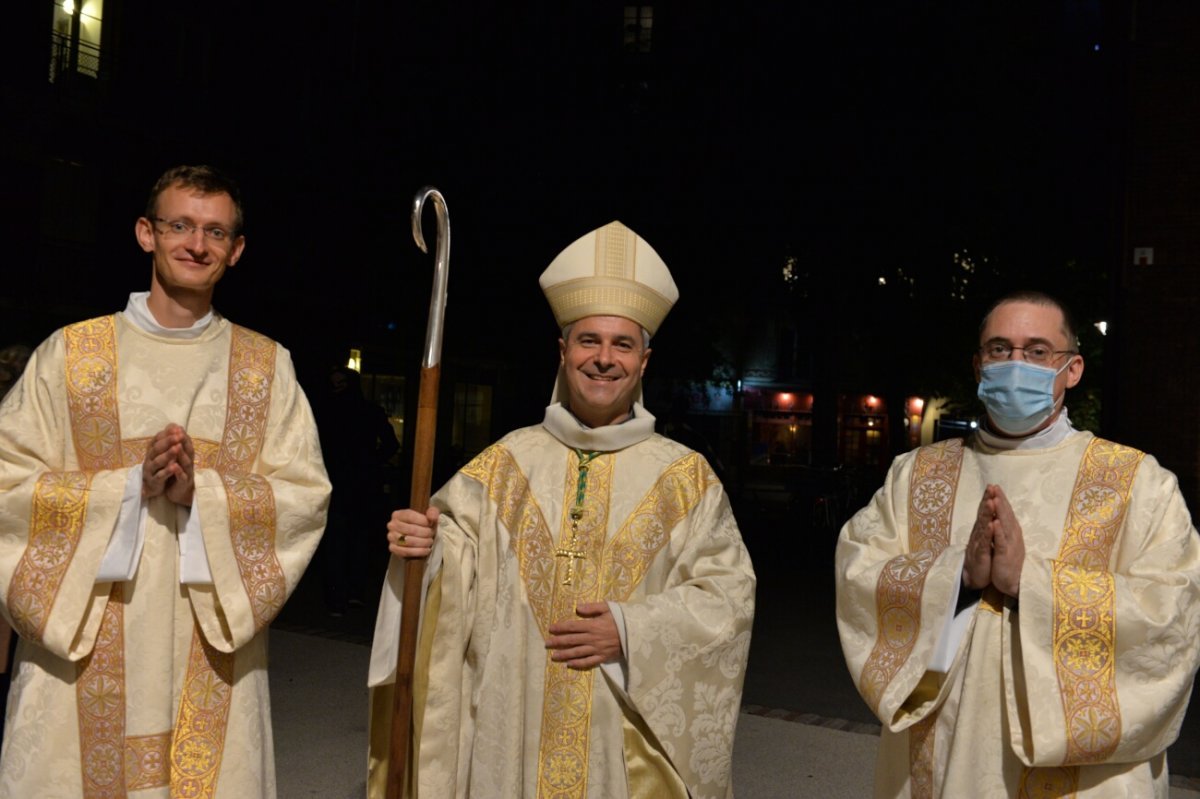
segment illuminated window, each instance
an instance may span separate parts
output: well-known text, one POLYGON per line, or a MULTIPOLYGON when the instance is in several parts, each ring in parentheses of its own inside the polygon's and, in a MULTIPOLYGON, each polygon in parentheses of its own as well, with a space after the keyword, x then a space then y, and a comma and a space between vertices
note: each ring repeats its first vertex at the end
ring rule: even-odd
POLYGON ((626 5, 624 9, 623 46, 626 51, 644 53, 650 52, 653 21, 653 5, 626 5))
POLYGON ((103 0, 55 0, 54 5, 51 40, 51 59, 48 79, 52 84, 64 75, 77 73, 95 78, 100 74, 103 0))

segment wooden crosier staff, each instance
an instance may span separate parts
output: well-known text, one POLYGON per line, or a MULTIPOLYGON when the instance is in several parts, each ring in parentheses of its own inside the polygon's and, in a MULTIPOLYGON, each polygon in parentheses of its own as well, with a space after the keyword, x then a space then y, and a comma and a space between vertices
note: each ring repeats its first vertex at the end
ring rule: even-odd
MULTIPOLYGON (((423 252, 428 252, 422 231, 422 213, 427 199, 432 199, 435 208, 438 228, 434 278, 428 319, 425 349, 420 376, 418 410, 415 434, 411 490, 409 507, 423 513, 428 509, 430 500, 443 327, 447 288, 450 230, 447 207, 442 194, 432 187, 424 187, 415 195, 412 213, 412 232, 417 245, 423 252)), ((412 686, 425 559, 407 559, 405 566, 399 643, 394 689, 386 799, 402 799, 406 767, 411 743, 413 694, 412 686)))

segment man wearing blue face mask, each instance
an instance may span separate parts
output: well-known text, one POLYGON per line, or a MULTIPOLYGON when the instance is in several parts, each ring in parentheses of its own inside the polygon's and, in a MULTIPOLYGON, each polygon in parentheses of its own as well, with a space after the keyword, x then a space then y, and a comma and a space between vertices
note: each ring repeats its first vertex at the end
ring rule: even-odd
POLYGON ((878 797, 1168 797, 1166 749, 1177 737, 1200 656, 1200 542, 1172 474, 1144 453, 1072 428, 1064 404, 1065 392, 1080 381, 1084 370, 1071 317, 1057 300, 1038 292, 1019 292, 999 300, 984 318, 974 368, 986 414, 972 438, 937 443, 896 458, 882 490, 843 528, 837 548, 838 622, 844 654, 862 695, 883 723, 875 792, 878 797))

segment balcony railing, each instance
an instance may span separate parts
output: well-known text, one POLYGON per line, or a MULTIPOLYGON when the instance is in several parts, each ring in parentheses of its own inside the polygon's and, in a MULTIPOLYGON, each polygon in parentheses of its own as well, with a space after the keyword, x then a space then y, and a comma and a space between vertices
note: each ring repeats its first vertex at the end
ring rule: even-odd
POLYGON ((49 69, 49 83, 58 83, 65 79, 72 79, 79 75, 95 79, 103 78, 105 65, 101 48, 89 42, 81 40, 73 40, 70 36, 55 32, 51 33, 51 55, 49 69))

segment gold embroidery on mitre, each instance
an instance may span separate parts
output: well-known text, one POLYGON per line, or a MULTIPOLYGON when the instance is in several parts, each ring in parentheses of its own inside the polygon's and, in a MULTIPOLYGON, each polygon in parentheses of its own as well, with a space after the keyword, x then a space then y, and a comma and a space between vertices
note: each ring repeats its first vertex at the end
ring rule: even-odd
POLYGON ((128 737, 125 741, 125 777, 127 790, 134 791, 165 786, 169 785, 169 767, 171 732, 165 732, 153 735, 137 736, 128 737))
POLYGON ((234 654, 218 651, 202 639, 198 629, 194 628, 186 673, 170 753, 170 794, 172 798, 210 799, 214 796, 222 757, 233 688, 234 654))
POLYGON ((897 556, 885 564, 878 579, 876 590, 876 612, 879 623, 878 637, 864 666, 859 683, 860 693, 877 713, 884 692, 915 646, 920 626, 921 604, 925 579, 933 563, 949 543, 952 514, 963 454, 961 439, 952 439, 921 448, 917 452, 910 481, 908 538, 910 551, 897 556))
POLYGON ((595 260, 597 277, 617 277, 632 280, 636 278, 636 234, 619 222, 613 222, 596 231, 596 249, 595 260))
POLYGON ((82 792, 85 799, 118 799, 126 796, 124 765, 126 697, 123 624, 123 584, 117 582, 111 590, 92 652, 77 665, 76 694, 81 760, 82 792))
POLYGON ((121 440, 117 398, 117 358, 114 316, 106 316, 66 326, 63 330, 65 353, 65 381, 74 447, 80 470, 87 471, 117 468, 121 462, 120 444, 121 440))
MULTIPOLYGON (((1145 453, 1097 438, 1090 442, 1082 458, 1068 510, 1062 542, 1052 567, 1054 660, 1066 725, 1066 753, 1063 764, 1103 763, 1115 750, 1120 740, 1122 723, 1115 678, 1116 636, 1116 607, 1115 584, 1109 566, 1112 549, 1123 524, 1136 473, 1145 453)), ((1059 769, 1024 769, 1021 785, 1055 785, 1069 777, 1073 786, 1078 784, 1078 768, 1066 767, 1059 769)), ((1073 795, 1075 787, 1056 796, 1073 795)), ((1030 790, 1028 796, 1047 795, 1030 790)))
POLYGON ((672 307, 673 302, 647 285, 619 277, 595 277, 589 276, 565 281, 545 288, 544 293, 557 320, 575 320, 584 316, 611 315, 634 317, 636 321, 652 333, 656 330, 672 307))

